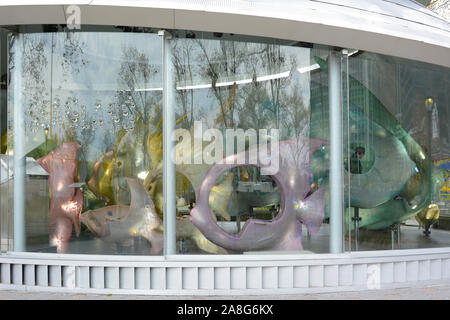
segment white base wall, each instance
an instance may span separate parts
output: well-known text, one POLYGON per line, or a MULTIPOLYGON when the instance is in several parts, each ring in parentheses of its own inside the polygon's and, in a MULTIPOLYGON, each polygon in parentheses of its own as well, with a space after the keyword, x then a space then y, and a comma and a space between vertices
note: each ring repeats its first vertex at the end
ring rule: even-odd
POLYGON ((253 295, 310 293, 369 290, 410 287, 445 283, 450 283, 450 248, 428 249, 360 252, 340 254, 317 254, 298 255, 290 254, 268 255, 196 255, 156 257, 135 256, 75 255, 6 252, 0 255, 0 289, 13 289, 17 290, 109 294, 184 295, 253 295))

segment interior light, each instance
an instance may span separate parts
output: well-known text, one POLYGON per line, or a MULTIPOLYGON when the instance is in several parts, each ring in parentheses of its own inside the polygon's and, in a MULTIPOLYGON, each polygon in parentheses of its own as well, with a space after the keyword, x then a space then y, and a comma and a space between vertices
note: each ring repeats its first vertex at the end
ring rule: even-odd
POLYGON ((312 71, 320 68, 319 64, 313 64, 313 65, 305 67, 300 68, 296 69, 301 73, 311 72, 312 71))
MULTIPOLYGON (((286 78, 290 76, 290 71, 286 71, 280 73, 256 77, 256 82, 260 82, 265 81, 277 79, 286 78)), ((252 83, 254 79, 248 78, 250 79, 245 79, 233 81, 221 82, 215 84, 215 87, 221 87, 232 86, 235 84, 239 85, 240 84, 245 84, 252 83)), ((201 89, 212 88, 212 84, 200 84, 196 85, 178 86, 175 88, 178 90, 186 90, 201 89)), ((142 88, 140 89, 133 90, 137 92, 144 91, 162 91, 164 88, 142 88)))
POLYGON ((431 97, 428 97, 425 101, 425 109, 426 107, 427 111, 431 111, 433 106, 434 101, 433 100, 431 97))

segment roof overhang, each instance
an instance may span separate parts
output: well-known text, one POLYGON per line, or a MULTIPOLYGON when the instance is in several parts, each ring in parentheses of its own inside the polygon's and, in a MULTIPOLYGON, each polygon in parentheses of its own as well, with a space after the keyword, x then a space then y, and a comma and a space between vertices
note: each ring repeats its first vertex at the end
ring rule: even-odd
POLYGON ((450 23, 418 5, 398 5, 405 2, 400 0, 384 1, 344 1, 325 0, 321 1, 255 1, 233 0, 226 1, 188 0, 85 0, 81 1, 47 0, 5 0, 0 3, 0 25, 42 24, 66 24, 66 9, 71 5, 78 5, 81 10, 81 24, 94 25, 111 25, 153 27, 229 33, 276 38, 358 49, 450 67, 450 23))

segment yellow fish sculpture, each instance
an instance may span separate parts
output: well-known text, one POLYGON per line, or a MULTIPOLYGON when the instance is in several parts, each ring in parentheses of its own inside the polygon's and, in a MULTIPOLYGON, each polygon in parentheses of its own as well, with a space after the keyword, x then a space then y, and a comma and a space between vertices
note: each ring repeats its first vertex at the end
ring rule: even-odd
POLYGON ((429 230, 433 224, 434 224, 439 220, 440 210, 437 204, 433 203, 431 203, 426 207, 419 212, 415 217, 420 226, 424 228, 424 235, 429 236, 431 232, 429 230))
MULTIPOLYGON (((146 123, 139 116, 133 129, 120 134, 113 150, 106 153, 95 163, 92 176, 88 184, 89 189, 100 199, 108 203, 111 210, 107 211, 99 209, 102 214, 96 213, 92 221, 100 219, 108 213, 113 216, 122 216, 125 212, 123 207, 127 207, 131 200, 134 190, 130 189, 129 178, 140 179, 152 200, 156 214, 162 217, 163 198, 162 193, 163 144, 162 127, 162 117, 155 119, 160 105, 156 105, 154 113, 146 123), (103 167, 103 175, 100 174, 103 167), (156 123, 153 127, 152 123, 156 123)), ((189 182, 193 187, 197 192, 210 165, 182 165, 177 166, 177 185, 184 190, 188 189, 189 182)), ((224 253, 223 249, 211 243, 193 226, 189 220, 182 217, 177 217, 177 227, 180 232, 179 238, 191 238, 201 250, 212 253, 224 253), (182 226, 183 232, 178 226, 182 226)), ((220 215, 224 220, 230 220, 226 205, 230 197, 232 189, 231 185, 233 176, 230 176, 220 185, 211 192, 213 212, 220 215)), ((181 123, 187 116, 177 119, 177 124, 181 123)), ((101 231, 98 236, 103 237, 101 231)), ((195 154, 194 150, 190 151, 195 154)))

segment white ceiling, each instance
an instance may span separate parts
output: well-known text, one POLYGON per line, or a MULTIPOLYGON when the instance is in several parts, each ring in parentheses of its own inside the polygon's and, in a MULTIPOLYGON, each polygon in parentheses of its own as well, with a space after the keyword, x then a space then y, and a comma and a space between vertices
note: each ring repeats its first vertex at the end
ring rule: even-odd
POLYGON ((81 6, 81 24, 108 25, 143 26, 176 29, 186 29, 271 37, 353 48, 418 60, 450 67, 450 23, 417 3, 407 0, 256 0, 71 0, 2 0, 0 4, 0 25, 23 24, 66 24, 65 8, 73 4, 81 6))

